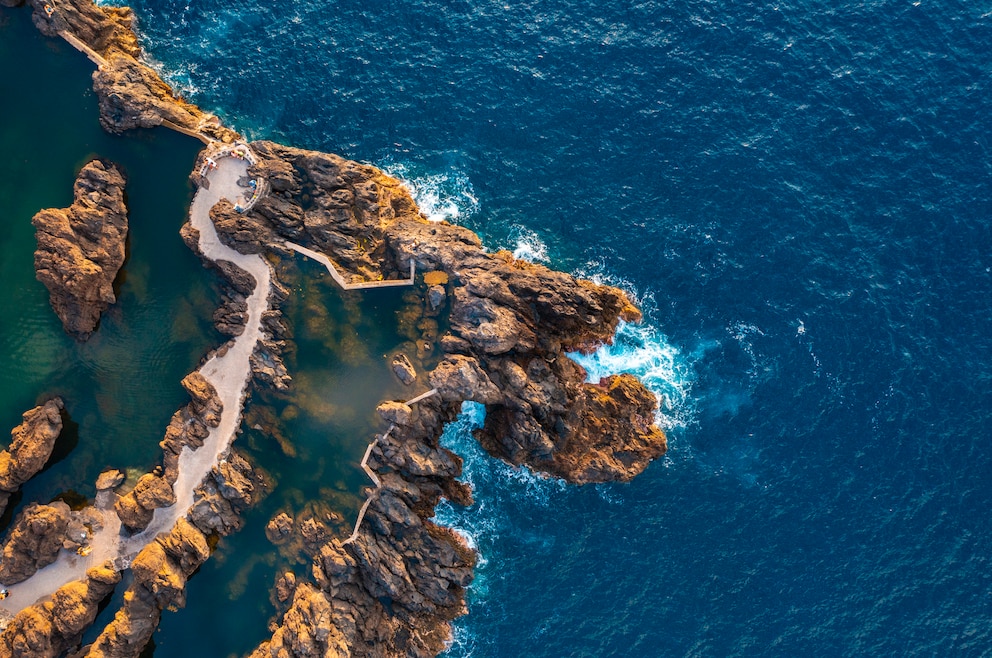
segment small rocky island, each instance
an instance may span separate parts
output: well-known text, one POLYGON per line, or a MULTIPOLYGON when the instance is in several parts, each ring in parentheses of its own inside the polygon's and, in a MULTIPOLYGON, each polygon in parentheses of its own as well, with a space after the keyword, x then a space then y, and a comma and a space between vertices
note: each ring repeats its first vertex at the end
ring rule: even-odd
POLYGON ((33 219, 38 245, 34 259, 36 275, 49 291, 52 307, 62 322, 66 332, 81 340, 87 339, 96 328, 102 313, 116 301, 113 284, 125 260, 128 225, 124 194, 125 180, 118 168, 109 162, 93 160, 82 168, 74 184, 74 202, 69 208, 41 210, 33 219))
MULTIPOLYGON (((412 391, 409 400, 384 400, 377 409, 387 430, 373 437, 361 465, 373 484, 350 537, 323 531, 309 518, 303 543, 313 562, 307 574, 283 573, 273 587, 278 609, 270 638, 252 653, 253 658, 337 656, 435 656, 450 638, 450 620, 466 613, 465 588, 471 583, 477 555, 458 534, 432 521, 440 498, 469 505, 472 492, 461 480, 461 457, 439 445, 441 434, 468 400, 485 405, 486 420, 476 437, 492 456, 578 484, 632 479, 666 450, 666 438, 654 423, 657 401, 637 378, 619 374, 594 383, 568 353, 591 351, 612 340, 620 321, 638 321, 640 314, 623 291, 487 250, 467 228, 427 221, 401 183, 373 167, 328 154, 263 142, 249 144, 197 107, 177 99, 154 71, 142 63, 127 8, 96 7, 90 0, 65 0, 56 7, 32 0, 34 23, 47 35, 63 37, 98 65, 94 80, 103 126, 111 132, 162 125, 197 137, 206 144, 191 177, 198 190, 182 238, 226 283, 223 305, 214 316, 220 331, 232 337, 182 382, 192 401, 176 413, 164 434, 162 466, 125 485, 118 473, 105 473, 95 503, 81 511, 29 507, 21 513, 3 547, 44 546, 44 564, 28 563, 25 578, 0 605, 14 616, 0 635, 0 656, 48 656, 137 657, 148 643, 164 609, 185 604, 185 581, 208 557, 217 537, 239 530, 239 516, 267 485, 262 464, 250 464, 233 446, 248 385, 275 396, 295 384, 281 357, 289 350, 293 331, 281 312, 304 257, 319 261, 344 289, 407 285, 403 310, 409 342, 389 358, 398 379, 412 391), (127 569, 133 576, 116 615, 89 646, 79 646, 81 635, 127 569), (88 518, 93 540, 76 551, 84 560, 59 552, 73 519, 88 518)), ((114 185, 91 190, 77 182, 77 202, 108 219, 116 213, 114 185)), ((65 303, 67 329, 83 335, 92 330, 89 308, 65 303)), ((277 545, 295 533, 293 519, 282 513, 271 520, 266 534, 277 545)), ((54 254, 89 248, 93 232, 63 235, 74 247, 46 251, 40 263, 54 262, 54 254)))
POLYGON ((0 515, 5 511, 10 497, 18 491, 20 487, 42 470, 51 456, 63 428, 62 412, 65 403, 59 398, 54 398, 24 413, 20 424, 11 431, 11 441, 8 448, 0 453, 0 515))

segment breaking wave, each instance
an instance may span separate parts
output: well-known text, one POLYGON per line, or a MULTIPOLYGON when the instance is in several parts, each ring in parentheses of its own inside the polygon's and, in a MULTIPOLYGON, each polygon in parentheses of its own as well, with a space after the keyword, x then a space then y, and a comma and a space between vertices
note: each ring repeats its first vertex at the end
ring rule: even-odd
POLYGON ((423 214, 429 221, 457 223, 478 212, 480 205, 471 182, 465 174, 455 171, 443 173, 419 173, 405 163, 387 162, 379 165, 385 172, 401 181, 408 189, 423 214))

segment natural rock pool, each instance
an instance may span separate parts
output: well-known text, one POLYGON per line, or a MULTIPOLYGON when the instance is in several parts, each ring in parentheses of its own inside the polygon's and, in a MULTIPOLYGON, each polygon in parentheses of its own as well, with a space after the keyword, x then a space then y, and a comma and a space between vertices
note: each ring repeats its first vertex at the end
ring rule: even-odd
MULTIPOLYGON (((187 399, 180 383, 210 349, 225 341, 210 321, 220 297, 217 279, 182 242, 178 230, 186 218, 193 190, 187 180, 201 143, 164 129, 133 132, 124 137, 109 135, 99 126, 97 102, 90 88, 91 62, 62 41, 43 38, 31 24, 29 11, 5 11, 0 17, 0 59, 7 73, 0 82, 0 140, 7 154, 0 162, 0 203, 6 209, 0 225, 0 355, 6 365, 0 373, 0 426, 15 427, 22 413, 47 396, 62 395, 70 420, 48 468, 25 486, 4 517, 4 529, 25 502, 66 498, 71 505, 93 495, 96 476, 108 466, 129 471, 135 477, 150 470, 161 458, 160 440, 170 417, 187 399), (97 155, 115 162, 126 172, 130 230, 127 259, 116 286, 118 298, 88 342, 80 343, 65 335, 31 264, 36 243, 31 218, 40 208, 68 206, 77 169, 97 155)), ((284 397, 253 395, 237 446, 262 465, 276 486, 258 506, 246 512, 244 530, 220 541, 212 557, 189 583, 187 608, 165 616, 155 639, 155 656, 242 654, 267 637, 267 623, 276 611, 267 595, 277 575, 288 568, 307 571, 310 562, 297 543, 275 548, 265 535, 266 522, 282 510, 298 518, 317 516, 344 535, 350 534, 368 479, 357 465, 373 433, 382 428, 373 411, 381 398, 412 398, 412 393, 391 375, 387 356, 408 339, 400 325, 404 289, 341 292, 321 265, 300 256, 279 265, 284 280, 295 285, 284 309, 296 346, 285 358, 296 383, 284 397)), ((113 614, 125 587, 121 586, 86 638, 91 641, 113 614)))

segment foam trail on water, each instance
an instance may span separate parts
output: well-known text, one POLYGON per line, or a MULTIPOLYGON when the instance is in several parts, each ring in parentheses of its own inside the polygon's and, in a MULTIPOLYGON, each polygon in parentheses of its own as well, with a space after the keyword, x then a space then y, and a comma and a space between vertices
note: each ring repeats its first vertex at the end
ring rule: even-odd
POLYGON ((514 245, 512 252, 515 258, 533 262, 546 264, 550 262, 547 246, 535 232, 520 226, 516 226, 510 233, 510 238, 514 245))
POLYGON ((480 204, 470 180, 462 173, 455 171, 446 173, 420 174, 415 172, 407 164, 388 162, 379 166, 386 173, 400 180, 409 190, 415 202, 428 220, 436 222, 445 221, 454 223, 477 212, 480 204))
MULTIPOLYGON (((472 614, 484 616, 494 614, 493 606, 498 604, 489 597, 490 585, 505 577, 499 567, 500 546, 506 541, 522 541, 539 554, 547 554, 554 545, 555 537, 542 535, 529 526, 527 519, 533 516, 545 516, 571 493, 563 481, 539 476, 526 469, 514 467, 487 455, 472 435, 472 430, 482 426, 485 419, 485 407, 476 403, 464 403, 460 417, 447 427, 441 441, 443 446, 455 452, 464 459, 462 480, 471 485, 475 496, 475 503, 467 510, 443 500, 437 505, 434 522, 452 528, 466 539, 479 555, 474 581, 469 589, 468 599, 472 614)), ((467 658, 477 651, 491 650, 488 639, 477 635, 464 624, 454 623, 454 636, 445 655, 452 657, 467 658)))
MULTIPOLYGON (((580 503, 572 499, 587 496, 589 489, 570 487, 562 481, 538 475, 524 468, 517 468, 488 456, 472 435, 472 430, 481 426, 485 419, 484 406, 466 402, 459 418, 447 428, 441 444, 464 458, 463 480, 472 486, 476 502, 466 510, 443 501, 437 508, 435 521, 455 529, 480 553, 475 580, 469 589, 468 602, 472 614, 481 619, 500 615, 499 602, 489 597, 489 591, 503 586, 506 576, 500 570, 508 546, 525 546, 537 555, 552 555, 557 538, 554 532, 536 531, 529 519, 545 517, 552 510, 576 504, 588 505, 587 497, 580 503)), ((589 271, 577 272, 579 276, 622 288, 645 313, 645 320, 640 324, 620 323, 613 342, 588 355, 576 353, 567 355, 586 369, 589 381, 596 382, 607 375, 627 373, 637 376, 660 399, 656 421, 669 435, 670 449, 676 445, 678 432, 692 422, 696 410, 689 399, 693 378, 692 358, 683 355, 650 319, 656 304, 652 293, 641 294, 627 282, 603 273, 600 265, 591 262, 589 271)), ((498 649, 486 635, 473 632, 473 624, 455 620, 453 639, 444 655, 448 658, 467 658, 475 654, 498 655, 498 649)), ((547 259, 547 249, 535 232, 516 227, 510 234, 516 241, 515 256, 529 260, 547 259)), ((623 492, 614 485, 604 484, 591 489, 605 505, 623 505, 623 492)), ((677 452, 685 458, 692 456, 689 446, 682 446, 677 452)), ((670 466, 673 462, 666 457, 663 463, 670 466)))

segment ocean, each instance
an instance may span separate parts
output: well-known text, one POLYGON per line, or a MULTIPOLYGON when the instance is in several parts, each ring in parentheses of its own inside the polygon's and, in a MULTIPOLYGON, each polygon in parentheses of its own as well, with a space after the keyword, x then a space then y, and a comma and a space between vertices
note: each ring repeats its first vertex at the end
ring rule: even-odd
MULTIPOLYGON (((470 536, 483 558, 468 597, 469 615, 457 621, 449 658, 519 656, 992 655, 992 524, 986 520, 992 494, 992 219, 989 120, 992 115, 992 4, 988 0, 682 1, 561 0, 338 3, 143 0, 133 3, 148 56, 175 86, 246 134, 372 162, 408 181, 426 213, 473 228, 489 246, 626 288, 645 310, 644 324, 623 326, 614 345, 582 360, 593 376, 621 370, 643 375, 662 401, 659 420, 670 436, 670 452, 631 483, 574 487, 513 469, 484 455, 468 433, 482 412, 470 406, 444 440, 464 456, 477 501, 470 509, 439 508, 438 518, 470 536)), ((229 604, 230 618, 244 613, 242 635, 204 624, 193 588, 223 576, 207 567, 191 583, 190 608, 168 616, 155 656, 189 655, 206 638, 240 653, 265 636, 264 613, 229 604)))

